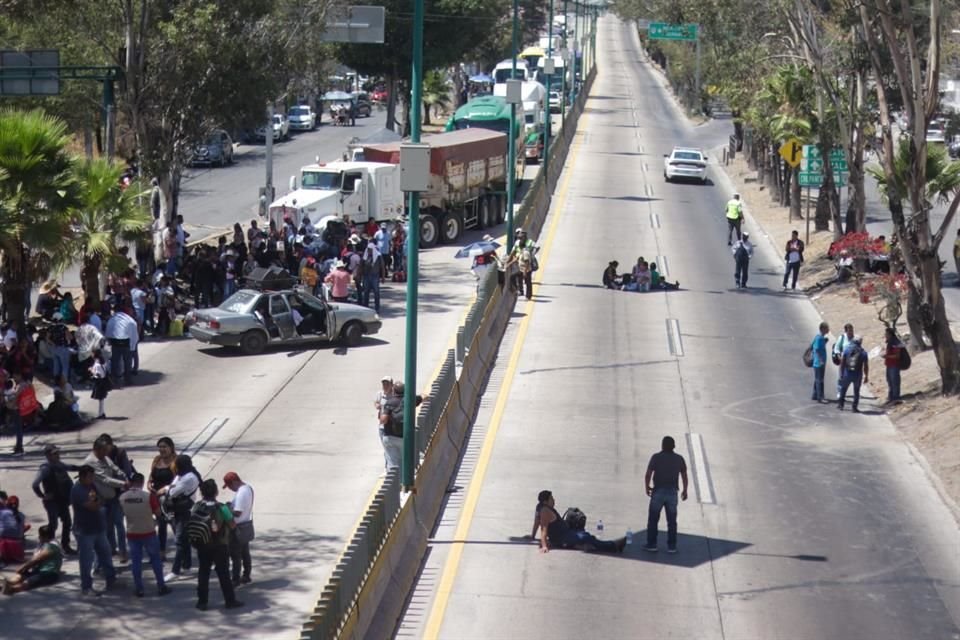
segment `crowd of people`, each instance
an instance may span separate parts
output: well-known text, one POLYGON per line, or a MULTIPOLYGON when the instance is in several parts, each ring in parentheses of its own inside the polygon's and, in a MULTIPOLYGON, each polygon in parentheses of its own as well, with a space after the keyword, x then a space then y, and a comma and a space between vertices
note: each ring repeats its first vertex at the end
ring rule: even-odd
POLYGON ((170 584, 192 568, 192 551, 197 555, 197 609, 208 609, 210 572, 216 572, 226 609, 244 606, 236 597, 236 588, 251 582, 252 564, 250 545, 255 537, 253 522, 254 489, 231 470, 223 476, 223 487, 234 494, 228 503, 218 502, 218 483, 211 478, 203 479, 188 455, 177 453, 171 438, 161 437, 147 473, 139 472, 125 449, 117 444, 109 434, 101 434, 93 443, 92 449, 79 465, 63 463, 59 446, 48 444, 43 448, 45 459, 38 469, 31 488, 47 513, 47 522, 39 528, 34 554, 26 561, 27 537, 31 527, 19 510, 20 498, 0 493, 0 562, 7 566, 20 564, 4 582, 4 593, 9 595, 59 581, 65 556, 77 556, 81 595, 92 597, 101 595, 94 587, 94 575, 101 575, 108 590, 118 584, 118 566, 128 565, 135 597, 144 597, 143 561, 147 559, 160 597, 171 592, 170 584), (169 547, 173 548, 173 562, 168 573, 163 570, 169 547))

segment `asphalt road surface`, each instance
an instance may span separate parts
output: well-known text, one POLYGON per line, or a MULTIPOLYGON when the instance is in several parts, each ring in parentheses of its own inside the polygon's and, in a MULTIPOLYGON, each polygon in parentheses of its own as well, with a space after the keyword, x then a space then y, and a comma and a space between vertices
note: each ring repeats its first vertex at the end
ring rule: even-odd
MULTIPOLYGON (((780 292, 781 256, 762 242, 752 262, 749 289, 736 290, 722 213, 730 184, 715 165, 710 186, 663 183, 661 157, 675 144, 702 144, 700 130, 689 127, 646 65, 633 29, 609 16, 598 21, 599 73, 542 238, 543 254, 533 301, 519 304, 493 378, 496 398, 485 399, 465 465, 476 469, 460 480, 436 531, 422 578, 400 630, 404 638, 574 638, 883 639, 960 637, 960 547, 956 520, 868 390, 859 416, 810 401, 811 374, 799 359, 820 318, 804 295, 780 292), (642 482, 647 463, 666 434, 674 436, 691 469, 690 499, 680 505, 679 554, 665 554, 665 523, 661 520, 660 553, 643 551, 647 504, 642 482), (537 492, 552 489, 559 510, 576 505, 587 513, 591 532, 602 518, 607 539, 634 532, 634 542, 622 556, 556 550, 545 555, 521 536, 530 533, 537 492), (639 255, 668 264, 668 278, 680 280, 682 291, 639 294, 602 289, 601 271, 614 258, 627 270, 639 255)), ((882 364, 874 362, 872 380, 883 382, 882 364)), ((829 371, 826 388, 834 389, 836 371, 829 371)))

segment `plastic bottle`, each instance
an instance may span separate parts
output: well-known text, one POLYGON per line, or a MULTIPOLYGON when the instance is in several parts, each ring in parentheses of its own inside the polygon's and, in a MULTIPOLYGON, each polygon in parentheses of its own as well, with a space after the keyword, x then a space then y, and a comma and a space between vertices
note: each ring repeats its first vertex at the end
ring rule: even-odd
POLYGON ((604 527, 602 519, 599 519, 596 526, 597 530, 597 531, 602 532, 604 529, 604 527))
POLYGON ((631 545, 633 541, 633 534, 632 529, 628 529, 626 533, 626 543, 627 545, 631 545))

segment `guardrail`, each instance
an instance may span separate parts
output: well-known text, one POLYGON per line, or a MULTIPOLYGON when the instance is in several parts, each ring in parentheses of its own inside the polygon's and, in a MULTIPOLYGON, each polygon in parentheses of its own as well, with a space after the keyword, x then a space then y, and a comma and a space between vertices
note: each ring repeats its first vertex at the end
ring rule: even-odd
MULTIPOLYGON (((416 475, 416 491, 402 500, 398 472, 388 473, 345 548, 312 614, 301 629, 300 640, 330 640, 341 638, 390 637, 418 572, 432 529, 442 507, 448 485, 458 461, 517 297, 498 284, 496 270, 488 270, 462 327, 458 327, 456 348, 449 350, 429 393, 418 411, 416 433, 420 463, 416 475)), ((528 229, 531 237, 537 237, 549 210, 552 191, 558 179, 597 70, 593 68, 569 113, 568 126, 564 126, 551 149, 550 166, 555 168, 547 178, 540 171, 514 218, 517 225, 528 229)))

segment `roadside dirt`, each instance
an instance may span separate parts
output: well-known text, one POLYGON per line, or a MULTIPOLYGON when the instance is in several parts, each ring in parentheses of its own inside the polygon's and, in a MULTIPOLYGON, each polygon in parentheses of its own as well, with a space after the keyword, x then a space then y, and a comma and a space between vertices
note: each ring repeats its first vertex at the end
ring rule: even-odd
MULTIPOLYGON (((940 382, 939 373, 933 352, 927 351, 914 355, 911 369, 902 373, 901 391, 904 402, 899 405, 881 407, 894 423, 900 435, 924 457, 938 485, 938 490, 945 494, 955 515, 960 518, 960 421, 960 404, 955 397, 945 398, 939 395, 940 382)), ((861 303, 852 282, 841 284, 832 281, 835 274, 833 263, 825 256, 833 237, 831 232, 813 232, 811 220, 811 232, 798 285, 807 293, 831 328, 831 336, 839 335, 845 323, 853 323, 856 333, 863 335, 865 348, 871 353, 871 396, 876 396, 876 405, 882 405, 887 391, 882 358, 875 350, 882 348, 884 327, 877 315, 878 308, 872 303, 861 303)), ((789 219, 789 210, 778 205, 769 190, 756 182, 756 171, 751 171, 742 156, 725 167, 755 221, 770 238, 778 251, 784 246, 793 229, 799 230, 801 239, 805 238, 805 220, 789 219)), ((900 328, 906 331, 905 318, 901 318, 900 328)))

